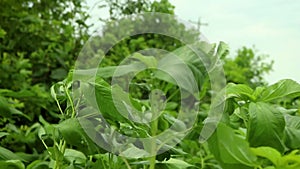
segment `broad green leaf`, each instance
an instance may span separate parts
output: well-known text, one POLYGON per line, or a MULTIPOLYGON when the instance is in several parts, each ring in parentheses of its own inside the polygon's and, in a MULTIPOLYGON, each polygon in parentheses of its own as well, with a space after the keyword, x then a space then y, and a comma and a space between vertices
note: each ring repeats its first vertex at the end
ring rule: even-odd
POLYGON ((229 98, 238 98, 244 100, 255 100, 255 97, 251 94, 253 94, 253 89, 246 85, 242 84, 237 84, 229 83, 226 87, 226 96, 227 100, 229 98))
POLYGON ((233 113, 230 117, 230 121, 234 127, 235 126, 237 128, 241 127, 240 126, 240 123, 243 122, 239 120, 242 119, 245 124, 248 120, 248 115, 247 111, 245 107, 239 107, 235 109, 233 113))
POLYGON ((197 92, 198 88, 198 86, 197 82, 202 80, 197 80, 191 70, 197 70, 195 69, 190 69, 186 63, 184 61, 177 57, 172 55, 169 55, 159 60, 158 65, 158 69, 159 70, 155 71, 154 77, 155 77, 162 80, 176 85, 183 89, 187 90, 188 92, 192 94, 197 92))
POLYGON ((0 132, 0 138, 1 138, 5 136, 9 135, 9 133, 5 132, 0 132))
MULTIPOLYGON (((97 80, 95 84, 87 84, 85 89, 85 96, 90 105, 92 105, 96 110, 94 111, 98 117, 102 116, 108 121, 113 123, 115 122, 119 124, 123 122, 125 123, 132 124, 131 120, 139 122, 143 121, 144 116, 140 114, 140 104, 135 100, 131 98, 129 94, 125 92, 122 88, 117 85, 111 87, 103 80, 97 80), (94 96, 92 95, 95 91, 94 96)), ((145 135, 143 131, 134 126, 136 130, 140 135, 145 135)), ((94 113, 90 112, 89 114, 94 113)))
POLYGON ((112 89, 113 103, 114 104, 110 106, 115 106, 117 110, 117 112, 114 112, 123 116, 124 118, 138 122, 142 122, 145 117, 143 116, 145 115, 140 112, 141 106, 138 101, 137 101, 130 96, 129 93, 125 92, 121 87, 117 85, 113 85, 111 89, 112 89))
POLYGON ((243 168, 244 169, 253 168, 253 166, 256 166, 256 157, 250 150, 250 148, 247 142, 239 136, 235 134, 234 130, 231 128, 222 123, 220 123, 217 128, 215 132, 212 136, 208 141, 209 147, 212 153, 219 162, 224 169, 239 169, 243 168))
POLYGON ((253 96, 256 98, 258 98, 261 94, 266 88, 265 86, 258 86, 260 87, 256 87, 254 93, 253 91, 253 96))
POLYGON ((64 100, 66 99, 66 95, 64 89, 64 84, 63 82, 59 82, 51 86, 50 91, 52 98, 58 103, 60 102, 58 101, 64 100))
POLYGON ((66 149, 64 155, 64 156, 70 163, 81 164, 85 164, 87 159, 85 155, 81 152, 73 149, 66 149))
POLYGON ((277 166, 279 161, 281 157, 280 151, 279 153, 276 149, 275 149, 271 147, 259 147, 255 148, 251 148, 251 150, 255 155, 269 159, 275 166, 277 166))
POLYGON ((230 98, 232 99, 227 99, 225 102, 224 112, 230 115, 234 112, 236 108, 235 109, 234 99, 230 98))
POLYGON ((278 105, 276 106, 278 106, 277 109, 281 111, 284 115, 293 115, 298 113, 296 112, 300 111, 296 108, 292 109, 287 109, 278 105))
POLYGON ((47 161, 37 160, 35 161, 34 161, 27 166, 26 169, 43 169, 48 168, 49 164, 49 162, 47 161))
POLYGON ((31 162, 39 158, 41 154, 37 153, 39 152, 34 152, 29 154, 22 152, 15 152, 15 154, 22 158, 23 160, 24 158, 24 162, 28 163, 26 162, 31 162))
POLYGON ((225 43, 221 41, 218 46, 217 49, 217 55, 222 59, 226 57, 229 53, 229 46, 225 43))
POLYGON ((145 68, 145 65, 141 63, 135 62, 126 65, 110 66, 102 67, 95 69, 77 70, 73 73, 77 80, 78 79, 84 80, 88 80, 92 78, 96 75, 102 78, 116 77, 123 76, 127 74, 137 72, 145 68))
POLYGON ((181 131, 186 131, 187 128, 185 123, 182 121, 178 119, 173 117, 173 116, 166 114, 164 114, 164 118, 171 124, 172 124, 171 129, 176 131, 183 132, 181 131))
POLYGON ((152 119, 156 119, 165 108, 166 104, 165 96, 163 92, 161 90, 155 89, 152 91, 151 92, 149 96, 150 106, 151 104, 152 119))
POLYGON ((285 133, 285 142, 286 146, 292 149, 296 149, 300 148, 300 117, 296 116, 286 115, 285 118, 286 122, 285 133))
POLYGON ((44 128, 42 127, 40 127, 38 131, 38 138, 39 136, 40 140, 43 140, 43 138, 46 134, 46 132, 44 128))
MULTIPOLYGON (((43 143, 44 143, 44 139, 47 138, 52 138, 50 139, 55 140, 59 139, 59 135, 58 131, 55 127, 55 126, 51 124, 44 120, 42 116, 39 116, 39 120, 43 125, 43 127, 40 127, 38 131, 38 136, 43 143)), ((44 145, 47 149, 47 145, 44 144, 44 145)))
POLYGON ((299 150, 293 150, 292 152, 288 154, 283 156, 280 160, 278 166, 278 168, 289 169, 296 169, 300 168, 300 159, 299 150))
POLYGON ((178 103, 174 102, 167 102, 166 104, 166 108, 164 109, 169 110, 174 110, 178 107, 178 103))
POLYGON ((161 163, 163 164, 167 164, 169 168, 176 169, 185 169, 189 167, 194 167, 194 166, 182 160, 174 158, 170 158, 170 159, 166 161, 162 161, 161 163))
POLYGON ((201 87, 201 92, 204 92, 200 94, 202 94, 203 95, 207 93, 206 88, 211 84, 206 84, 208 80, 207 81, 208 77, 205 72, 201 71, 198 66, 193 63, 186 62, 187 65, 190 69, 193 74, 194 78, 197 83, 199 88, 201 87))
POLYGON ((6 169, 25 169, 25 165, 19 160, 9 160, 5 161, 0 161, 0 164, 1 168, 6 169))
POLYGON ((129 157, 137 159, 140 158, 149 157, 149 153, 146 151, 142 149, 138 148, 132 144, 128 145, 130 147, 124 151, 121 152, 120 155, 125 157, 129 157))
POLYGON ((293 96, 291 97, 295 97, 300 96, 300 84, 294 81, 289 79, 284 79, 286 80, 282 80, 268 87, 263 91, 258 99, 258 101, 263 101, 267 102, 272 101, 286 97, 293 96))
POLYGON ((186 63, 189 63, 193 65, 198 68, 202 72, 208 71, 210 70, 206 70, 214 63, 211 63, 211 58, 214 52, 215 48, 215 44, 209 44, 205 42, 201 41, 202 42, 192 44, 188 46, 181 47, 173 51, 172 53, 186 63))
POLYGON ((99 68, 97 72, 97 75, 103 78, 114 77, 124 76, 125 75, 131 73, 135 73, 145 68, 145 65, 141 64, 143 63, 134 62, 127 65, 110 66, 104 67, 99 68))
POLYGON ((155 77, 159 79, 163 80, 176 85, 190 92, 191 93, 195 93, 196 89, 201 89, 204 84, 207 80, 208 76, 208 72, 210 72, 215 63, 212 61, 212 57, 208 53, 215 47, 208 44, 204 43, 199 43, 188 46, 182 47, 175 50, 170 54, 165 55, 163 58, 158 61, 158 66, 157 66, 160 71, 155 72, 155 77))
POLYGON ((54 147, 50 147, 46 150, 49 152, 50 156, 53 160, 60 161, 64 160, 63 159, 63 155, 61 151, 60 151, 56 145, 52 146, 54 147))
POLYGON ((156 68, 157 66, 157 61, 155 57, 151 56, 145 56, 139 53, 134 53, 132 57, 130 58, 134 58, 137 59, 142 62, 148 67, 146 68, 156 68))
POLYGON ((0 147, 0 160, 15 160, 26 161, 20 157, 8 149, 4 148, 5 147, 0 147))
POLYGON ((99 109, 102 116, 106 119, 110 119, 116 121, 126 121, 126 119, 120 113, 116 107, 112 97, 112 89, 109 84, 102 79, 97 79, 95 83, 86 84, 82 84, 83 90, 85 97, 90 105, 97 109, 99 109))
MULTIPOLYGON (((200 50, 207 54, 212 55, 215 53, 216 44, 214 43, 208 43, 204 41, 199 41, 201 42, 196 42, 196 43, 197 48, 202 49, 200 50)), ((194 44, 193 47, 195 47, 194 44)))
POLYGON ((250 103, 249 108, 249 121, 248 125, 247 138, 249 142, 251 147, 268 146, 272 147, 276 149, 281 152, 285 151, 284 150, 284 145, 282 140, 284 134, 285 122, 283 114, 277 109, 271 105, 266 103, 260 102, 256 102, 258 103, 250 103))
POLYGON ((68 143, 75 146, 86 146, 86 144, 84 136, 84 132, 79 123, 77 119, 75 118, 70 118, 72 119, 68 119, 58 124, 56 127, 60 132, 64 138, 67 142, 68 143))
MULTIPOLYGON (((99 148, 95 146, 94 142, 88 137, 82 127, 88 127, 87 120, 81 119, 80 120, 80 124, 77 118, 72 118, 64 121, 57 125, 56 127, 59 131, 68 144, 79 147, 78 148, 78 150, 83 152, 86 154, 95 153, 93 152, 99 151, 99 148)), ((91 130, 96 130, 93 128, 91 128, 91 130)))

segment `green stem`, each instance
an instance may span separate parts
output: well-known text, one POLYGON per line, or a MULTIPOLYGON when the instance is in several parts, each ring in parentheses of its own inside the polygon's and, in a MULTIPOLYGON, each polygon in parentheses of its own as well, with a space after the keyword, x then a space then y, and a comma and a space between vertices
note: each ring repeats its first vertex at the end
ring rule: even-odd
POLYGON ((56 98, 55 101, 56 99, 56 103, 58 107, 61 114, 65 117, 64 112, 63 112, 59 102, 56 98))
POLYGON ((113 155, 112 153, 109 153, 109 162, 110 166, 108 167, 112 168, 110 167, 114 168, 113 155))
MULTIPOLYGON (((154 156, 150 157, 149 163, 150 161, 150 165, 149 169, 155 169, 156 159, 156 145, 155 138, 153 142, 152 140, 151 147, 151 155, 152 155, 154 156)), ((158 123, 158 119, 156 119, 152 122, 151 129, 152 138, 154 138, 157 132, 158 123)))
MULTIPOLYGON (((150 164, 149 169, 155 169, 156 161, 156 152, 157 148, 156 145, 156 141, 155 137, 157 133, 158 125, 158 119, 156 118, 151 124, 151 133, 153 140, 151 143, 151 153, 149 153, 153 156, 149 158, 149 162, 150 164)), ((152 103, 151 104, 151 99, 149 98, 150 99, 151 109, 152 117, 156 117, 156 114, 157 116, 159 112, 156 111, 160 111, 159 110, 157 106, 159 106, 159 105, 152 103)), ((154 78, 151 79, 151 84, 155 84, 154 78)), ((156 87, 157 86, 153 86, 154 90, 156 87)))
MULTIPOLYGON (((64 140, 60 140, 59 147, 59 151, 64 155, 66 147, 66 141, 64 140)), ((57 159, 59 158, 55 159, 54 168, 55 169, 59 169, 60 165, 60 161, 62 161, 62 159, 57 159)))
POLYGON ((150 161, 150 165, 149 169, 155 169, 156 157, 157 156, 154 156, 150 158, 149 163, 150 161))
POLYGON ((172 95, 168 97, 166 102, 170 101, 179 91, 179 89, 175 91, 175 93, 174 91, 172 95))
POLYGON ((66 141, 64 139, 61 147, 60 150, 63 155, 64 155, 66 148, 66 141))
POLYGON ((125 158, 121 156, 122 160, 123 160, 127 167, 127 169, 131 169, 131 167, 126 158, 125 158))
POLYGON ((72 98, 71 97, 66 86, 64 84, 64 89, 66 93, 68 99, 71 105, 72 111, 71 119, 72 118, 74 118, 76 114, 75 111, 75 109, 72 98))

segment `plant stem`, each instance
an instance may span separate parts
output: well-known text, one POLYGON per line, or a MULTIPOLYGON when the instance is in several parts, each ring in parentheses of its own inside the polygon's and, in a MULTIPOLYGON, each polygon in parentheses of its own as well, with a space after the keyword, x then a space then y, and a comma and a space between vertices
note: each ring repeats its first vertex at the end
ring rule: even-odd
POLYGON ((64 84, 64 89, 66 93, 68 99, 70 103, 72 110, 71 118, 74 118, 76 114, 75 112, 75 108, 73 102, 73 101, 66 86, 64 84))
POLYGON ((149 163, 150 161, 150 165, 149 169, 155 169, 156 157, 157 156, 154 156, 150 157, 149 163))
POLYGON ((108 153, 109 166, 110 169, 112 165, 111 160, 111 155, 112 154, 108 153))
POLYGON ((121 156, 122 160, 123 160, 127 167, 127 169, 131 169, 131 167, 126 158, 125 158, 121 156))
MULTIPOLYGON (((156 137, 158 126, 158 120, 157 115, 159 114, 160 108, 159 99, 161 99, 156 97, 158 97, 157 94, 151 92, 151 96, 149 98, 151 107, 151 111, 152 117, 156 118, 156 119, 153 120, 151 124, 151 133, 152 137, 150 155, 152 155, 153 156, 149 158, 149 162, 150 164, 149 169, 155 169, 156 161, 157 146, 156 145, 156 137)), ((155 83, 154 78, 151 78, 152 83, 150 83, 155 85, 155 83)), ((156 88, 156 86, 152 86, 154 87, 155 90, 156 88)))
MULTIPOLYGON (((149 169, 155 169, 156 159, 156 142, 154 138, 157 132, 158 123, 158 119, 155 119, 152 123, 151 127, 151 131, 152 137, 154 141, 151 142, 151 155, 152 155, 154 156, 150 157, 149 163, 150 161, 150 165, 149 169)), ((154 113, 156 112, 151 112, 154 113)))
POLYGON ((172 93, 173 94, 168 97, 166 102, 170 101, 179 91, 179 89, 177 90, 176 91, 172 93))
POLYGON ((64 112, 63 112, 59 102, 56 98, 55 100, 61 114, 65 117, 65 116, 64 112))
POLYGON ((64 155, 66 148, 66 141, 64 139, 60 150, 63 155, 64 155))
MULTIPOLYGON (((60 140, 59 147, 59 151, 64 155, 66 147, 66 141, 64 140, 60 140)), ((59 163, 61 163, 59 162, 63 160, 61 159, 55 159, 54 168, 55 169, 59 169, 60 165, 59 163)))

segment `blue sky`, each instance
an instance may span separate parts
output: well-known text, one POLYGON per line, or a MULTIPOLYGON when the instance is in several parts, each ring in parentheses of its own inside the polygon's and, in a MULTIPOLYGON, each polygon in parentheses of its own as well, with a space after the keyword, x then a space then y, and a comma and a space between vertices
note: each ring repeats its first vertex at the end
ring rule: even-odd
MULTIPOLYGON (((223 41, 229 44, 231 50, 231 54, 234 55, 236 50, 243 46, 251 47, 254 45, 256 49, 258 49, 260 54, 268 54, 270 59, 274 60, 273 72, 266 76, 268 82, 273 83, 281 79, 289 78, 300 82, 300 2, 295 0, 250 0, 248 1, 242 0, 174 0, 168 0, 176 7, 175 10, 176 15, 180 18, 187 21, 197 21, 200 16, 202 21, 207 23, 210 25, 201 27, 201 31, 206 38, 211 42, 216 42, 223 41)), ((90 7, 91 6, 98 1, 94 0, 87 0, 90 7)), ((96 15, 96 8, 90 11, 92 15, 96 15)), ((103 12, 103 16, 108 15, 103 12)))

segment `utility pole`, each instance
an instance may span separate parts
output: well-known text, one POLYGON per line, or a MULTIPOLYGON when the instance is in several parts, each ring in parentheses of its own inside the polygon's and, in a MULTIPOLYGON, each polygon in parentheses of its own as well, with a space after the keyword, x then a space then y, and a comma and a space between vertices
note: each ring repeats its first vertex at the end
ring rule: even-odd
POLYGON ((201 26, 208 26, 208 23, 205 23, 201 22, 201 17, 199 17, 197 22, 191 21, 190 22, 197 25, 197 29, 200 33, 200 30, 201 26))

